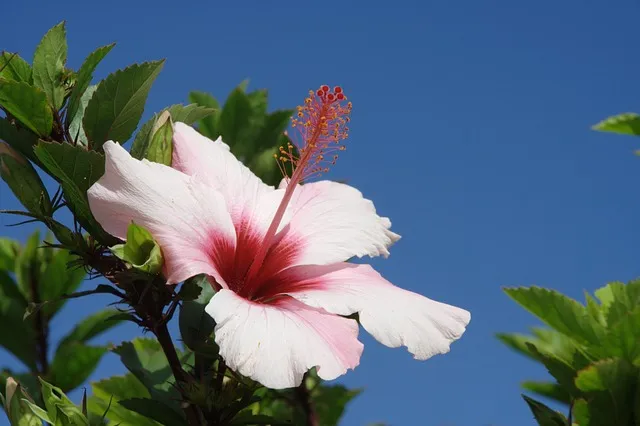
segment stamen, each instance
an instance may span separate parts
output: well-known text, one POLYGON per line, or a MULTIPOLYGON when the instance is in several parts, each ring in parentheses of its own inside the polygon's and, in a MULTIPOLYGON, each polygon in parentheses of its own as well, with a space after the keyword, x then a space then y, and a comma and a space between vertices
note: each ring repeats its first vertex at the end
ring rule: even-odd
POLYGON ((262 265, 287 207, 298 184, 312 177, 319 176, 328 171, 330 166, 336 163, 338 156, 338 151, 343 151, 347 148, 340 143, 348 137, 348 125, 352 106, 351 102, 346 102, 347 98, 340 86, 334 87, 333 92, 328 85, 322 85, 316 92, 310 91, 303 105, 297 107, 296 112, 292 118, 291 128, 297 130, 299 142, 288 142, 286 147, 279 147, 279 154, 273 154, 288 184, 281 202, 268 229, 264 239, 250 267, 245 282, 250 282, 262 265), (290 179, 285 172, 289 163, 292 173, 290 179))

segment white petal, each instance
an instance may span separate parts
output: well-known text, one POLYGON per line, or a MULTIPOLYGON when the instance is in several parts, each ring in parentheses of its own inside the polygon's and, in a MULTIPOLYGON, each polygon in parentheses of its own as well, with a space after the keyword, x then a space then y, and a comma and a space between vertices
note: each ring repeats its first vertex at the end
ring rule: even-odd
POLYGON ((128 226, 132 221, 150 231, 162 249, 166 264, 167 278, 170 283, 179 282, 196 274, 205 273, 220 279, 215 263, 216 258, 232 253, 235 246, 235 231, 221 194, 211 187, 171 168, 159 164, 134 159, 119 144, 109 141, 104 146, 106 158, 105 173, 88 191, 89 204, 94 216, 108 233, 125 240, 128 226))
POLYGON ((452 342, 460 338, 470 320, 470 313, 463 309, 435 301, 415 293, 394 286, 368 265, 360 265, 344 263, 327 266, 302 266, 283 271, 281 279, 296 283, 297 289, 286 293, 310 306, 322 308, 337 315, 348 315, 358 312, 361 325, 377 340, 388 347, 406 346, 416 359, 425 360, 434 355, 448 352, 452 342))
POLYGON ((363 346, 357 339, 358 327, 355 321, 330 314, 320 309, 312 308, 288 297, 283 298, 274 305, 262 305, 245 300, 229 290, 222 290, 215 294, 205 310, 216 321, 215 340, 220 348, 220 353, 230 368, 271 388, 277 389, 294 387, 299 385, 305 372, 314 367, 318 367, 318 375, 325 380, 332 380, 358 365, 363 346))

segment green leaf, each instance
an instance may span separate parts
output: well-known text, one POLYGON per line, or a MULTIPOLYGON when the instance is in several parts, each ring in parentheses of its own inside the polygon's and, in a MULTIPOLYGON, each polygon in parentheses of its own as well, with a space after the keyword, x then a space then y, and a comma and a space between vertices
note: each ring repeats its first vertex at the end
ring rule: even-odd
POLYGON ((526 381, 521 384, 522 388, 540 395, 568 405, 571 401, 571 397, 563 387, 557 383, 549 382, 530 381, 526 381))
MULTIPOLYGON (((244 411, 246 412, 241 412, 233 418, 230 424, 234 426, 241 425, 266 425, 273 426, 290 425, 293 423, 280 421, 272 417, 266 415, 258 414, 253 414, 250 412, 244 411)), ((324 426, 324 423, 319 423, 321 424, 324 426)))
POLYGON ((118 404, 119 401, 134 398, 149 398, 149 393, 142 383, 131 374, 123 376, 116 376, 97 382, 92 383, 92 391, 93 395, 90 399, 89 407, 89 411, 95 415, 102 416, 106 411, 106 416, 110 421, 109 425, 115 425, 119 424, 123 425, 148 426, 161 426, 161 424, 137 413, 129 410, 118 404))
POLYGON ((32 70, 29 64, 17 54, 3 51, 0 55, 0 78, 13 81, 24 82, 28 84, 32 84, 32 70))
POLYGON ((601 302, 601 309, 606 321, 610 325, 616 323, 634 309, 640 304, 640 280, 633 280, 627 284, 616 282, 609 283, 605 286, 595 291, 595 295, 601 302))
POLYGON ((181 426, 185 425, 185 420, 182 414, 177 412, 171 407, 158 400, 143 398, 132 398, 118 401, 119 404, 127 409, 146 417, 157 421, 166 426, 181 426))
POLYGON ((40 378, 42 394, 48 416, 51 420, 52 424, 71 425, 88 425, 88 420, 83 416, 81 411, 64 393, 60 388, 52 385, 40 378))
POLYGON ((20 244, 16 241, 12 239, 8 238, 0 238, 0 270, 5 271, 13 271, 15 267, 15 262, 20 250, 20 244))
POLYGON ((261 149, 274 148, 274 147, 278 148, 281 144, 281 137, 289 125, 291 117, 295 111, 292 110, 279 110, 267 115, 262 128, 258 136, 258 148, 261 149))
POLYGON ((69 125, 69 134, 75 143, 87 147, 89 142, 83 127, 82 123, 86 106, 92 97, 98 87, 94 85, 87 88, 80 98, 78 104, 76 111, 69 125))
POLYGON ((51 302, 42 307, 48 318, 52 318, 62 307, 66 303, 66 299, 58 300, 63 296, 73 293, 80 285, 83 281, 86 275, 84 268, 80 266, 71 266, 71 262, 76 262, 79 258, 66 250, 56 250, 51 260, 38 278, 41 288, 41 300, 51 302))
POLYGON ((49 30, 36 48, 33 61, 33 79, 34 85, 45 92, 50 104, 55 110, 59 110, 63 105, 65 97, 64 76, 67 57, 67 48, 65 24, 64 21, 49 30))
POLYGON ((36 229, 28 238, 26 243, 16 259, 15 275, 18 287, 25 298, 30 299, 32 291, 31 288, 31 283, 36 281, 42 267, 37 258, 37 250, 40 243, 40 238, 39 233, 36 229))
POLYGON ((604 334, 604 329, 598 322, 592 319, 583 305, 555 291, 538 287, 509 288, 503 289, 511 298, 551 327, 577 342, 585 344, 599 344, 604 334))
POLYGON ((195 300, 199 297, 202 292, 202 288, 195 279, 189 279, 184 282, 179 292, 179 296, 181 300, 186 301, 191 301, 195 300))
POLYGON ((153 133, 146 157, 150 161, 166 165, 171 166, 173 150, 173 125, 169 112, 163 112, 155 124, 156 129, 153 133))
POLYGON ((201 118, 197 123, 199 132, 210 139, 215 140, 220 135, 217 124, 219 115, 220 106, 217 100, 209 94, 204 92, 192 91, 189 95, 189 101, 196 104, 213 109, 213 113, 205 118, 201 118))
MULTIPOLYGON (((39 407, 35 404, 26 399, 22 399, 22 402, 27 405, 36 417, 50 424, 54 424, 54 420, 50 418, 46 411, 39 407)), ((38 421, 37 423, 33 423, 33 426, 41 426, 42 423, 38 421)))
POLYGON ((106 245, 113 245, 116 240, 105 232, 92 215, 89 205, 86 192, 104 173, 104 156, 95 152, 87 151, 80 147, 67 144, 52 143, 41 141, 35 148, 36 154, 49 173, 60 181, 67 201, 71 210, 75 213, 75 216, 82 226, 96 239, 106 245))
POLYGON ((119 258, 129 263, 136 269, 152 274, 156 274, 161 270, 163 263, 163 257, 159 246, 153 238, 150 232, 132 222, 127 229, 127 239, 125 244, 121 244, 111 247, 111 251, 119 258))
POLYGON ((574 355, 574 359, 570 362, 566 362, 550 353, 544 353, 540 351, 532 344, 527 344, 531 352, 535 354, 540 362, 546 367, 548 371, 558 382, 566 392, 573 396, 579 395, 579 393, 575 386, 574 381, 577 374, 577 370, 585 366, 589 363, 577 350, 574 355))
POLYGON ((9 377, 6 382, 5 394, 6 398, 2 398, 7 415, 12 425, 17 426, 40 426, 42 425, 40 420, 33 412, 27 403, 21 399, 23 396, 28 397, 28 395, 21 385, 11 377, 9 377))
POLYGON ((152 84, 162 68, 164 61, 156 61, 137 64, 111 74, 104 80, 100 82, 96 91, 86 107, 83 123, 85 132, 90 142, 90 146, 95 149, 100 149, 105 141, 110 140, 118 141, 122 143, 129 139, 136 128, 144 110, 144 105, 152 84))
POLYGON ((631 363, 640 358, 640 306, 633 310, 628 311, 627 314, 617 320, 617 322, 610 324, 608 332, 601 346, 602 350, 601 356, 617 356, 623 358, 631 363))
POLYGON ((568 422, 565 416, 553 410, 542 403, 526 396, 527 395, 522 395, 523 399, 525 400, 533 414, 539 426, 567 426, 568 422))
POLYGON ((23 82, 11 81, 0 79, 0 106, 4 107, 7 111, 25 126, 40 136, 47 136, 51 133, 53 121, 53 114, 44 92, 23 82))
MULTIPOLYGON (((90 93, 87 98, 88 89, 93 77, 93 73, 98 65, 102 60, 111 50, 116 45, 113 43, 108 45, 100 47, 93 52, 86 58, 78 71, 76 81, 70 96, 67 109, 66 122, 68 126, 78 117, 78 113, 80 109, 84 109, 95 88, 90 93)), ((82 114, 80 114, 80 124, 82 119, 82 114)), ((83 126, 79 125, 80 129, 83 126)))
POLYGON ((363 389, 357 389, 351 390, 341 385, 328 386, 321 384, 315 387, 311 394, 312 400, 316 410, 319 420, 319 424, 329 426, 339 425, 338 424, 348 403, 361 393, 363 389))
POLYGON ((142 125, 135 138, 130 152, 133 157, 139 159, 147 158, 147 154, 151 140, 152 132, 159 117, 165 112, 169 112, 173 122, 183 122, 190 125, 197 121, 214 113, 213 109, 191 104, 185 106, 178 104, 166 108, 161 112, 142 125))
POLYGON ((84 383, 97 367, 102 357, 108 351, 102 347, 87 346, 79 342, 68 342, 59 346, 55 354, 48 377, 50 381, 58 386, 64 391, 69 391, 74 389, 84 383))
POLYGON ((31 323, 26 323, 22 320, 26 307, 26 300, 11 277, 4 270, 0 274, 0 322, 4 330, 0 335, 0 345, 15 356, 31 370, 36 370, 35 345, 35 332, 31 323))
POLYGON ((244 152, 246 147, 242 146, 243 142, 243 132, 247 131, 249 121, 253 111, 249 100, 246 94, 240 89, 235 89, 228 97, 220 114, 218 122, 219 132, 223 139, 230 147, 232 152, 237 155, 244 152))
POLYGON ((591 128, 594 130, 621 134, 634 135, 640 135, 640 115, 633 113, 622 113, 608 118, 598 123, 591 128))
POLYGON ((37 216, 52 216, 52 204, 48 193, 42 181, 34 168, 29 161, 24 158, 20 153, 14 150, 7 144, 0 143, 0 174, 2 178, 8 185, 16 197, 27 210, 37 216))
POLYGON ((61 346, 75 342, 80 342, 84 343, 121 323, 124 320, 120 317, 121 312, 115 309, 103 309, 83 319, 75 325, 71 332, 64 337, 59 345, 61 346))
POLYGON ((3 140, 26 157, 37 162, 38 162, 33 151, 33 147, 38 141, 38 136, 28 130, 20 128, 12 124, 9 120, 2 118, 0 121, 0 140, 3 140))
POLYGON ((213 319, 205 312, 205 308, 214 293, 213 289, 206 277, 201 275, 188 279, 183 286, 191 287, 197 285, 201 290, 199 295, 196 300, 183 302, 180 310, 179 319, 179 326, 182 339, 185 345, 192 350, 198 353, 204 352, 209 355, 214 355, 217 351, 212 342, 206 342, 211 337, 215 325, 213 319))

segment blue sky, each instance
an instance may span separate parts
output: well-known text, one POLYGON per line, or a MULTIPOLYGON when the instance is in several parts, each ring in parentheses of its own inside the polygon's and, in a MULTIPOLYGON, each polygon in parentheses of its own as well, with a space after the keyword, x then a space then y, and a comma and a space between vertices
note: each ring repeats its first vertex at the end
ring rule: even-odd
MULTIPOLYGON (((330 174, 333 179, 345 178, 375 202, 379 212, 391 218, 394 230, 403 236, 388 260, 373 260, 373 265, 395 284, 472 311, 472 321, 463 339, 453 345, 451 353, 425 362, 414 361, 405 350, 384 348, 362 333, 365 349, 360 367, 340 381, 366 390, 349 408, 342 424, 355 426, 383 420, 392 425, 502 426, 535 424, 519 394, 519 381, 547 377, 543 369, 503 347, 493 336, 499 331, 523 331, 537 322, 501 293, 501 286, 538 284, 578 297, 612 280, 626 281, 640 275, 638 256, 640 159, 632 154, 640 140, 590 131, 589 126, 612 113, 638 111, 640 63, 637 52, 639 6, 630 1, 606 2, 406 1, 360 3, 352 2, 181 2, 113 0, 108 2, 9 2, 3 6, 0 45, 29 59, 41 35, 59 20, 67 19, 71 66, 76 68, 94 48, 116 40, 118 44, 100 66, 97 78, 134 62, 167 57, 166 66, 152 89, 144 116, 186 99, 189 90, 204 90, 222 98, 243 78, 251 78, 250 88, 269 88, 271 109, 290 107, 300 103, 308 90, 324 83, 342 85, 354 104, 349 147, 330 174)), ((54 336, 62 336, 77 317, 103 307, 110 299, 96 297, 72 301, 54 324, 54 336)), ((115 355, 106 355, 93 379, 122 372, 115 355)), ((98 342, 128 340, 138 333, 134 327, 124 326, 105 335, 98 342)), ((4 183, 0 188, 0 208, 15 208, 17 203, 4 183)), ((23 239, 32 228, 1 228, 3 234, 23 239)), ((0 365, 17 364, 8 354, 0 351, 0 365)), ((12 223, 13 218, 1 217, 0 224, 12 223)))

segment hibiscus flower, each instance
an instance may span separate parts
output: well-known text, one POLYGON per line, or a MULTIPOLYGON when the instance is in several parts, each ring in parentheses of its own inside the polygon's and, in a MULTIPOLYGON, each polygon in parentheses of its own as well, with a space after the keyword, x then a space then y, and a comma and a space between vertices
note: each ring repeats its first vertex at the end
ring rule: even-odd
POLYGON ((297 154, 292 145, 282 148, 278 159, 283 165, 293 164, 293 173, 277 189, 265 184, 235 157, 221 138, 213 142, 182 122, 174 125, 172 167, 132 158, 118 143, 110 141, 104 145, 106 160, 105 174, 87 191, 92 212, 107 232, 124 240, 131 221, 148 229, 162 249, 165 261, 164 272, 170 285, 199 274, 206 274, 217 291, 205 310, 215 321, 215 340, 228 367, 273 389, 298 386, 305 372, 316 366, 319 377, 331 381, 357 366, 364 346, 358 339, 359 322, 376 340, 389 347, 406 346, 417 360, 448 352, 451 343, 462 336, 471 315, 466 311, 393 286, 369 265, 348 263, 350 257, 389 255, 388 248, 401 237, 390 231, 391 221, 377 214, 372 202, 351 186, 326 180, 300 184, 302 180, 325 170, 325 164, 335 161, 334 151, 341 150, 351 107, 340 88, 321 87, 316 94, 312 92, 294 117, 293 126, 301 132, 297 154), (359 320, 347 317, 357 313, 359 320))

